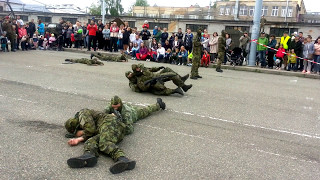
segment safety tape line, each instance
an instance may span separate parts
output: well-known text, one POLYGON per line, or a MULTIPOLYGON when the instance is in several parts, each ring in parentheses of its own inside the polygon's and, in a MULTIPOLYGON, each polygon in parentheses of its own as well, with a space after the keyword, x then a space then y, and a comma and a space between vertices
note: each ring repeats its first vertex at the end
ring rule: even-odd
MULTIPOLYGON (((283 52, 282 53, 287 55, 290 56, 300 59, 310 62, 316 64, 320 65, 320 63, 316 62, 315 61, 300 57, 297 56, 289 53, 283 52)), ((257 42, 258 40, 256 39, 254 39, 249 42, 255 42, 257 44, 267 48, 278 52, 278 50, 274 48, 268 46, 257 42)))

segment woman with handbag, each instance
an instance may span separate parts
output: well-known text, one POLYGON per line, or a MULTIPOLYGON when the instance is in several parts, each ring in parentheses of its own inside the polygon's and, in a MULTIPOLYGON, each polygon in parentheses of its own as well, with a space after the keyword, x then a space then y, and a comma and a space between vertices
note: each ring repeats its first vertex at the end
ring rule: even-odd
POLYGON ((303 54, 304 58, 307 58, 305 59, 304 60, 303 66, 304 65, 302 73, 306 73, 307 70, 307 74, 310 74, 311 72, 311 68, 312 64, 311 64, 311 60, 313 60, 314 49, 314 45, 315 44, 311 43, 312 39, 313 38, 309 35, 308 34, 307 41, 304 45, 303 54), (310 60, 310 61, 305 60, 307 59, 310 60))

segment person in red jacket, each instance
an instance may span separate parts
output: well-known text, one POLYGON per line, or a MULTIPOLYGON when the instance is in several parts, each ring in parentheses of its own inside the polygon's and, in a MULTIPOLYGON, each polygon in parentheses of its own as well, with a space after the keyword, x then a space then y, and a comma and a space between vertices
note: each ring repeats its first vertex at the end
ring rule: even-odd
POLYGON ((95 24, 94 20, 91 20, 90 24, 87 26, 87 30, 89 33, 88 32, 89 36, 88 47, 88 51, 90 51, 91 45, 92 41, 93 43, 93 47, 95 52, 96 50, 96 33, 98 29, 96 24, 95 24))
POLYGON ((145 20, 143 25, 142 28, 145 28, 149 29, 149 24, 147 20, 145 20))
POLYGON ((201 60, 201 64, 202 68, 204 63, 206 68, 209 66, 210 59, 210 56, 205 48, 203 56, 201 60))

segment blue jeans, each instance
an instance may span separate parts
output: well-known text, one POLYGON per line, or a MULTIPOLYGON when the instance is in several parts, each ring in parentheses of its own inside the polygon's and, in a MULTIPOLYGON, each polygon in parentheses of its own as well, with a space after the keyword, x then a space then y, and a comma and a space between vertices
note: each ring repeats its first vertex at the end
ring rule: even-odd
POLYGON ((132 57, 136 58, 136 54, 139 53, 139 50, 132 50, 132 57))
POLYGON ((90 36, 86 36, 83 41, 84 43, 84 47, 87 48, 88 44, 87 45, 89 37, 90 36))
POLYGON ((258 55, 260 60, 261 66, 264 67, 266 66, 266 51, 258 51, 258 55))
MULTIPOLYGON (((320 65, 318 64, 314 64, 314 72, 319 72, 320 69, 320 65)), ((314 61, 318 63, 320 63, 320 55, 314 55, 314 61)))

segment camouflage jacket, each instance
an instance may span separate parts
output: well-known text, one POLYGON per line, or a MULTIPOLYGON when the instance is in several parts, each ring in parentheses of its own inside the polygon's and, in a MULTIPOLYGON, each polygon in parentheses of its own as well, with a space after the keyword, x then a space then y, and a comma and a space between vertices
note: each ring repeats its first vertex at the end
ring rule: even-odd
POLYGON ((203 47, 201 43, 201 31, 200 34, 198 32, 195 39, 193 43, 193 52, 192 50, 193 57, 200 57, 201 55, 202 49, 203 47))

